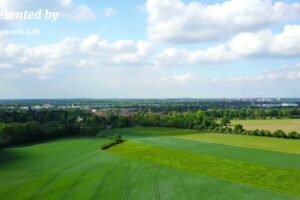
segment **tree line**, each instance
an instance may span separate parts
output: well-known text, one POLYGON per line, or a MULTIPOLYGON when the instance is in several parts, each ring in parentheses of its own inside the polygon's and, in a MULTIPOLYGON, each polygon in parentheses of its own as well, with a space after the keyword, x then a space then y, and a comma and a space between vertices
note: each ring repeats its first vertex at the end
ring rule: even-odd
POLYGON ((2 111, 0 113, 0 147, 6 147, 10 146, 36 142, 49 139, 80 135, 93 136, 98 134, 100 130, 114 128, 118 128, 134 126, 172 127, 174 128, 193 129, 204 131, 238 134, 246 135, 263 136, 286 138, 295 139, 300 139, 300 134, 296 132, 285 133, 281 130, 273 132, 265 130, 255 130, 251 131, 243 129, 242 125, 237 125, 234 127, 229 127, 231 117, 227 115, 219 122, 215 121, 221 116, 216 117, 209 112, 200 110, 196 111, 179 112, 175 111, 166 113, 150 112, 138 112, 126 115, 120 112, 112 112, 108 111, 104 115, 98 116, 86 111, 79 110, 59 111, 2 111))
POLYGON ((241 119, 239 120, 248 119, 285 119, 283 118, 290 119, 299 119, 300 117, 300 108, 267 108, 269 109, 261 108, 243 108, 235 109, 223 108, 225 109, 219 108, 215 108, 217 109, 207 109, 207 115, 215 119, 228 118, 232 120, 233 119, 241 119))
POLYGON ((188 129, 194 129, 202 131, 222 133, 243 135, 260 136, 273 137, 277 138, 300 139, 300 133, 293 131, 287 133, 282 130, 277 130, 273 132, 266 130, 245 130, 241 124, 236 124, 233 128, 228 126, 230 123, 230 118, 222 118, 218 124, 207 112, 200 111, 194 112, 175 112, 177 111, 166 114, 152 113, 138 113, 132 116, 131 122, 132 121, 134 125, 146 126, 163 127, 168 127, 188 129))

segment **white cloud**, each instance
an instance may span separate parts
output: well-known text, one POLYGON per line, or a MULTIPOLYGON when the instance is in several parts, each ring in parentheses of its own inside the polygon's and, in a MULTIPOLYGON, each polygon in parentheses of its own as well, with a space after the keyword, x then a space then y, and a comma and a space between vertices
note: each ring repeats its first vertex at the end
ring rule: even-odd
POLYGON ((0 38, 0 70, 6 68, 7 73, 13 72, 21 76, 33 76, 41 79, 45 79, 56 74, 60 71, 66 72, 70 70, 71 74, 77 67, 81 69, 88 69, 107 68, 116 66, 120 66, 124 67, 129 66, 136 65, 140 66, 144 64, 152 53, 152 44, 146 41, 141 41, 121 40, 113 42, 109 42, 95 35, 93 35, 84 39, 74 38, 67 38, 55 44, 41 45, 32 47, 24 45, 9 43, 0 38))
POLYGON ((276 58, 280 57, 283 58, 296 57, 300 56, 300 25, 286 25, 282 33, 274 34, 270 30, 265 30, 253 33, 242 33, 235 36, 227 43, 218 45, 204 50, 189 51, 185 49, 169 48, 164 51, 159 55, 158 55, 154 65, 156 67, 170 66, 187 65, 193 65, 208 64, 221 63, 238 59, 257 57, 271 57, 276 58))
POLYGON ((127 64, 136 64, 141 63, 148 58, 151 54, 153 50, 153 46, 150 42, 144 41, 137 41, 137 42, 130 40, 121 40, 111 43, 95 35, 93 35, 81 41, 80 48, 82 53, 88 53, 96 59, 101 59, 101 56, 106 58, 106 61, 112 64, 126 65, 127 64))
POLYGON ((300 71, 293 71, 289 73, 288 72, 287 79, 292 79, 290 80, 296 79, 300 79, 300 71))
POLYGON ((292 68, 288 69, 285 67, 284 67, 277 69, 273 70, 269 70, 265 72, 261 73, 248 75, 235 77, 227 78, 215 78, 204 80, 202 80, 203 83, 214 84, 234 83, 259 82, 272 81, 276 81, 280 83, 280 81, 291 80, 300 80, 300 70, 298 69, 292 68))
POLYGON ((0 3, 0 10, 9 11, 31 11, 39 9, 47 9, 55 11, 60 13, 61 16, 64 16, 69 18, 73 20, 92 20, 96 18, 96 16, 92 9, 87 6, 87 5, 75 3, 73 0, 50 0, 46 1, 42 0, 28 0, 24 1, 14 0, 1 0, 0 3))
POLYGON ((116 14, 114 13, 116 13, 114 9, 110 7, 104 9, 104 14, 106 17, 110 17, 114 15, 116 14))
POLYGON ((13 68, 13 66, 9 64, 5 63, 0 63, 0 70, 3 69, 9 69, 13 68))
POLYGON ((281 1, 278 1, 274 3, 270 0, 229 0, 222 3, 217 3, 209 5, 194 1, 187 4, 180 0, 148 0, 146 4, 148 15, 148 30, 150 38, 154 40, 173 43, 199 42, 222 39, 240 32, 256 30, 281 21, 300 17, 300 3, 288 4, 281 1))
POLYGON ((46 64, 45 66, 33 68, 30 68, 22 70, 22 74, 27 76, 31 76, 38 77, 40 79, 46 79, 53 73, 53 69, 49 67, 46 64))
POLYGON ((192 80, 193 77, 191 73, 187 73, 182 75, 177 75, 173 77, 174 79, 175 80, 182 83, 185 83, 191 80, 192 80))
POLYGON ((138 41, 136 45, 135 46, 136 50, 134 52, 130 53, 131 52, 126 53, 122 53, 112 58, 112 61, 115 63, 120 64, 133 63, 137 63, 148 57, 151 53, 153 49, 153 45, 151 43, 144 41, 138 41))

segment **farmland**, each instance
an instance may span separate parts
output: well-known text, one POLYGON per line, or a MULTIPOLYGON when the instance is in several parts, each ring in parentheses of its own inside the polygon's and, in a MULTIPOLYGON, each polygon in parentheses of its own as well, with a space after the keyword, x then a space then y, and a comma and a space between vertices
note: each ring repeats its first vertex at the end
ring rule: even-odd
POLYGON ((107 143, 109 139, 94 137, 78 137, 55 140, 30 146, 17 147, 0 150, 0 199, 26 199, 30 200, 39 199, 59 199, 63 200, 72 199, 139 199, 233 199, 278 199, 295 200, 300 198, 300 141, 293 140, 207 133, 203 133, 193 130, 188 130, 168 128, 153 128, 135 127, 131 128, 104 130, 102 134, 121 134, 126 141, 105 151, 100 150, 101 145, 107 143))
POLYGON ((232 120, 232 125, 241 124, 242 124, 245 129, 248 130, 262 129, 266 130, 275 131, 280 129, 286 132, 295 131, 300 132, 300 119, 273 119, 271 120, 232 120))

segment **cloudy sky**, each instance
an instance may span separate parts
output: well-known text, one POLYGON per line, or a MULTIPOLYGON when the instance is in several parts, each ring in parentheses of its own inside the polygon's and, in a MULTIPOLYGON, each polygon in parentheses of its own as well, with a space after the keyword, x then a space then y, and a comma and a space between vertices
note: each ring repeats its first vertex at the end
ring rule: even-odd
POLYGON ((227 97, 300 97, 300 2, 296 0, 188 0, 133 0, 127 1, 109 0, 0 0, 0 12, 33 11, 40 9, 59 12, 60 16, 55 23, 45 20, 0 20, 0 99, 15 98, 157 98, 180 97, 212 98, 227 97), (10 30, 40 30, 40 35, 12 35, 10 30))

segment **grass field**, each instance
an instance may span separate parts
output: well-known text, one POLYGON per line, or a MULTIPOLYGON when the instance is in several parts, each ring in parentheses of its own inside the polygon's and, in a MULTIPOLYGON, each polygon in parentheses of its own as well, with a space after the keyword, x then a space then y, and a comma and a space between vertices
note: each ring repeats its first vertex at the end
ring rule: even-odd
POLYGON ((295 131, 300 132, 300 119, 275 119, 271 120, 233 120, 231 121, 232 125, 241 124, 243 125, 245 129, 249 130, 262 129, 266 130, 275 131, 280 129, 286 132, 295 131))
POLYGON ((115 129, 104 131, 111 134, 122 134, 126 141, 106 151, 102 151, 98 148, 108 140, 99 138, 73 138, 58 140, 31 146, 12 148, 0 151, 0 200, 29 200, 52 199, 64 200, 71 199, 86 200, 106 199, 104 200, 133 199, 170 199, 175 200, 190 199, 214 199, 243 200, 262 199, 293 200, 300 199, 300 141, 244 136, 199 133, 191 130, 160 128, 137 128, 115 129))
POLYGON ((256 137, 244 135, 219 134, 218 133, 214 134, 190 134, 177 136, 177 138, 198 141, 213 143, 223 144, 240 147, 244 147, 272 151, 276 151, 280 152, 300 154, 300 150, 299 145, 300 141, 296 140, 292 140, 284 139, 286 140, 276 138, 256 137))

